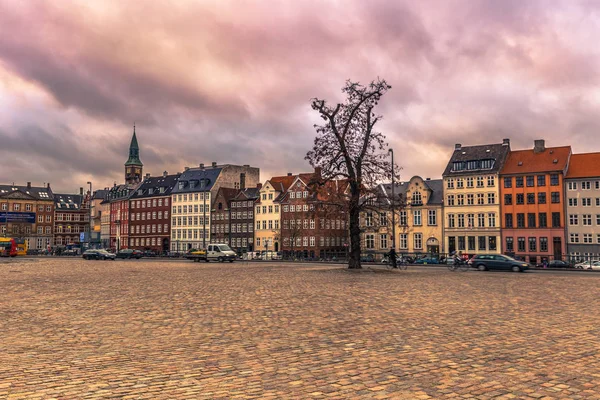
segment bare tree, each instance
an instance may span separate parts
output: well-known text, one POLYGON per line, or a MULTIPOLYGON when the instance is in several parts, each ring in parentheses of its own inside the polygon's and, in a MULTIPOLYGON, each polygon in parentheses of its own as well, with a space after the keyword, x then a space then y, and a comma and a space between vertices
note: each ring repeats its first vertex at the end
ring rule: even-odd
POLYGON ((326 124, 314 126, 317 132, 313 148, 305 157, 312 166, 321 170, 321 180, 347 179, 349 186, 346 198, 349 220, 350 242, 349 269, 360 269, 361 241, 360 212, 376 194, 374 190, 377 183, 391 178, 391 163, 388 159, 387 150, 388 145, 383 134, 374 130, 375 125, 381 120, 382 116, 375 114, 374 109, 382 97, 391 87, 385 80, 378 79, 365 86, 355 82, 347 81, 342 91, 346 96, 345 102, 331 105, 324 100, 316 98, 311 100, 311 107, 318 112, 326 124))

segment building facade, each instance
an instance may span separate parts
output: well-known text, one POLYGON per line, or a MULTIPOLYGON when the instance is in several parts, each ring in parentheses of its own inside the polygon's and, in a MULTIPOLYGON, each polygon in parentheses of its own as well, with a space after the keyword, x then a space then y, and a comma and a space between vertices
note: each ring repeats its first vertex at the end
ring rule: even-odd
POLYGON ((210 214, 212 202, 220 187, 237 189, 255 186, 259 183, 260 175, 260 169, 246 165, 241 166, 228 164, 219 165, 214 161, 210 167, 202 164, 197 168, 190 168, 186 167, 172 193, 171 244, 171 250, 177 252, 184 252, 191 249, 204 248, 211 242, 211 221, 210 214))
POLYGON ((67 194, 60 194, 54 193, 53 196, 55 204, 54 223, 54 245, 57 247, 71 247, 82 248, 90 228, 90 221, 89 196, 84 194, 81 187, 79 195, 67 194))
POLYGON ((262 186, 260 183, 254 188, 248 188, 239 191, 235 197, 230 200, 229 208, 230 210, 230 232, 231 242, 230 246, 239 254, 249 251, 255 251, 254 240, 254 206, 262 186))
POLYGON ((29 181, 26 186, 6 185, 0 185, 0 236, 15 238, 20 248, 25 244, 29 250, 45 250, 51 247, 53 243, 54 205, 53 194, 49 184, 45 187, 33 187, 29 181))
POLYGON ((217 192, 212 203, 211 214, 211 243, 219 243, 231 245, 230 221, 231 215, 230 204, 230 200, 238 194, 239 189, 234 189, 221 187, 217 192))
POLYGON ((102 223, 104 210, 103 203, 106 199, 108 194, 108 189, 104 189, 102 190, 97 190, 93 193, 91 201, 91 228, 90 241, 91 247, 96 248, 102 248, 102 223))
MULTIPOLYGON (((282 250, 281 243, 282 234, 281 229, 281 201, 287 190, 297 177, 290 173, 285 176, 274 177, 267 181, 262 185, 257 194, 257 198, 254 204, 255 208, 254 217, 254 251, 271 251, 278 252, 282 250)), ((311 174, 301 174, 309 176, 311 174)))
POLYGON ((600 260, 600 153, 587 153, 585 154, 575 154, 571 155, 565 182, 565 195, 567 234, 566 232, 568 258, 572 261, 600 260))
POLYGON ((533 149, 514 151, 510 153, 501 172, 502 226, 502 239, 505 253, 522 257, 534 265, 553 259, 562 259, 565 250, 565 227, 563 182, 571 154, 570 146, 546 148, 544 140, 536 140, 533 149))
POLYGON ((129 248, 161 254, 167 253, 170 249, 171 202, 171 192, 177 184, 180 174, 170 175, 165 171, 160 177, 151 177, 148 173, 140 186, 133 193, 129 199, 130 220, 129 225, 130 232, 129 237, 129 248))
POLYGON ((502 144, 496 144, 469 146, 465 147, 457 143, 450 160, 443 174, 444 188, 444 252, 449 253, 457 251, 467 255, 498 253, 502 252, 500 214, 500 191, 499 174, 510 151, 510 140, 505 138, 502 144))

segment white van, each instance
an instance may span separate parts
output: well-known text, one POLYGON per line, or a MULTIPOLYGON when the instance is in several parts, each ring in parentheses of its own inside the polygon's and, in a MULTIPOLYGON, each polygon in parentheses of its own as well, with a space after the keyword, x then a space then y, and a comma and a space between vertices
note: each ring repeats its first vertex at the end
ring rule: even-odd
POLYGON ((226 261, 233 262, 237 258, 237 254, 226 244, 210 244, 207 248, 207 252, 206 256, 208 261, 217 261, 222 262, 226 261))

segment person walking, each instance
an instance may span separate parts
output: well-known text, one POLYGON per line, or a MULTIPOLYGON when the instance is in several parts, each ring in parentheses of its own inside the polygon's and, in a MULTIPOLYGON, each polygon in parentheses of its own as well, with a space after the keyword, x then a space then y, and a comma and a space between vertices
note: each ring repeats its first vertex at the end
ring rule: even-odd
POLYGON ((397 268, 397 253, 396 253, 394 248, 392 248, 388 254, 388 256, 392 264, 393 269, 394 268, 397 268))

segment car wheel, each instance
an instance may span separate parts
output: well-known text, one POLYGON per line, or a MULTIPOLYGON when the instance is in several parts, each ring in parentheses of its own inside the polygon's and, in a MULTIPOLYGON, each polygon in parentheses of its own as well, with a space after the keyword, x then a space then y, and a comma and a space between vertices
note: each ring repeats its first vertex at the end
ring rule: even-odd
POLYGON ((224 261, 223 257, 218 257, 218 262, 223 263, 221 262, 225 262, 224 261))
POLYGON ((233 263, 234 260, 233 259, 228 261, 231 263, 233 263))
POLYGON ((486 271, 487 268, 486 267, 484 264, 479 264, 477 267, 478 270, 481 271, 486 271))
POLYGON ((512 266, 511 270, 514 272, 520 272, 522 271, 520 267, 515 265, 516 266, 512 266))

